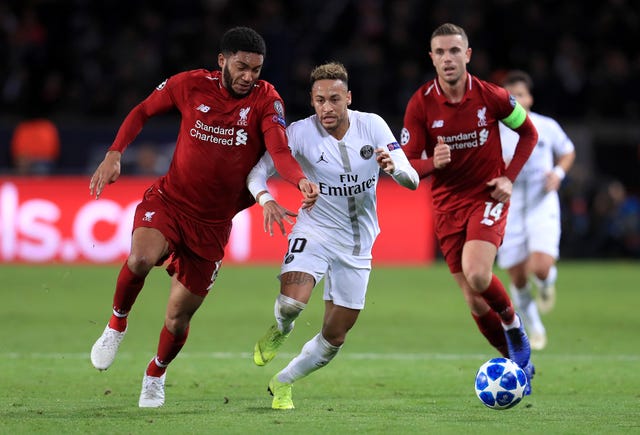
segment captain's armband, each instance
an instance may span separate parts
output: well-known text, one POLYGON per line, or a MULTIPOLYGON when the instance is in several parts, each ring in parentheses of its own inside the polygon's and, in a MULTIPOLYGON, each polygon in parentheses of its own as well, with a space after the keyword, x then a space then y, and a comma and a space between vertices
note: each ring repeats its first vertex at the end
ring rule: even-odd
POLYGON ((527 113, 523 106, 516 102, 513 110, 509 116, 501 120, 504 124, 513 130, 517 129, 519 127, 524 123, 527 116, 527 113))

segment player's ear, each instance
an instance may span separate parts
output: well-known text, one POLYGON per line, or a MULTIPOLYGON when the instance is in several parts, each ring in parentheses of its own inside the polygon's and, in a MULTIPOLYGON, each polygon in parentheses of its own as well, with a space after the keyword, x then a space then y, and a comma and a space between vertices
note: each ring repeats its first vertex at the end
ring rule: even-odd
POLYGON ((218 56, 218 64, 221 69, 223 68, 226 62, 226 59, 222 53, 219 53, 218 56))
POLYGON ((437 69, 436 58, 435 60, 435 55, 433 55, 430 51, 430 56, 431 62, 435 69, 436 67, 437 69))
POLYGON ((352 100, 352 94, 350 90, 348 91, 347 92, 347 106, 349 106, 351 104, 352 100))

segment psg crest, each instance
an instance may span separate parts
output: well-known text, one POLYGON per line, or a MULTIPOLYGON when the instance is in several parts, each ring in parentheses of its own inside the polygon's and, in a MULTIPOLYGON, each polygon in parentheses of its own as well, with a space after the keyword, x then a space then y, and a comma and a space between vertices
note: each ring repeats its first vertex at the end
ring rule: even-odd
POLYGON ((361 157, 366 160, 370 159, 373 155, 374 154, 374 150, 372 145, 365 145, 361 148, 360 153, 361 157))

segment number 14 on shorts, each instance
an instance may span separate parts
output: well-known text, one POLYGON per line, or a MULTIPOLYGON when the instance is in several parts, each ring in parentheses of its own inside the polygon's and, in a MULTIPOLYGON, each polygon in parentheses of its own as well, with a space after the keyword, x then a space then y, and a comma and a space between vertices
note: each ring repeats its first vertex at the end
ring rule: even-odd
POLYGON ((481 223, 488 226, 492 226, 495 222, 499 220, 502 214, 503 210, 504 204, 500 202, 496 203, 492 202, 485 202, 485 207, 481 223))

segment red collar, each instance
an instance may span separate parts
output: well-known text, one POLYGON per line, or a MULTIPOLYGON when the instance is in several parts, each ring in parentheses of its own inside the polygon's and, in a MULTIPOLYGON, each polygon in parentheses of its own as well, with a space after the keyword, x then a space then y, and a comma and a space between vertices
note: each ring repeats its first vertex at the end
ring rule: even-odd
POLYGON ((473 88, 473 82, 471 74, 467 72, 467 88, 463 97, 459 103, 450 103, 441 88, 438 82, 438 77, 434 78, 431 84, 430 84, 425 92, 425 96, 432 92, 440 102, 444 103, 455 104, 460 104, 466 100, 471 98, 471 91, 473 88))

